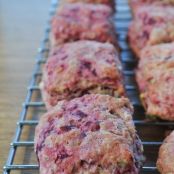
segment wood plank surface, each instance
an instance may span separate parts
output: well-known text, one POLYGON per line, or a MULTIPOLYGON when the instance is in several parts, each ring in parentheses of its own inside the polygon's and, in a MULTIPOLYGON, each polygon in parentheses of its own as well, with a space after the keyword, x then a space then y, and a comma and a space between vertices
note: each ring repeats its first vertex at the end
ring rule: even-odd
POLYGON ((25 98, 27 90, 27 86, 31 76, 35 61, 35 57, 37 53, 37 49, 42 38, 44 33, 44 28, 48 14, 50 4, 50 0, 15 0, 11 1, 7 0, 0 0, 0 173, 2 173, 2 168, 5 163, 9 151, 10 143, 15 132, 16 126, 16 121, 18 120, 21 109, 21 105, 25 98))

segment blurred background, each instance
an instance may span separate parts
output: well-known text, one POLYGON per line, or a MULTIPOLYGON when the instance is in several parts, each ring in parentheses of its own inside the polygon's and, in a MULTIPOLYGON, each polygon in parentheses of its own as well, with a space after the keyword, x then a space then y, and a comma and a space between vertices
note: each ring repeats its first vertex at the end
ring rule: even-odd
POLYGON ((16 129, 16 123, 19 118, 20 113, 22 108, 21 105, 25 98, 27 90, 27 86, 29 82, 35 62, 35 58, 37 54, 37 49, 42 38, 44 34, 44 29, 48 15, 49 10, 50 2, 49 0, 12 0, 14 1, 6 0, 0 0, 0 173, 2 173, 2 168, 7 159, 7 157, 11 141, 16 129))

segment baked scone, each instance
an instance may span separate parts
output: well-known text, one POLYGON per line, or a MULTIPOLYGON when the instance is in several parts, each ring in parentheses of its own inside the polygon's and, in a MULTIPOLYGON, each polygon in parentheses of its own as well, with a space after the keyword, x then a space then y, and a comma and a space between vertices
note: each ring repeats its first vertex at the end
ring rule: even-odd
POLYGON ((136 72, 136 77, 137 81, 141 94, 141 96, 140 96, 148 116, 149 115, 156 116, 162 118, 160 119, 169 120, 174 120, 174 43, 170 44, 161 44, 159 45, 146 47, 141 53, 141 55, 137 71, 136 72))
POLYGON ((143 6, 138 8, 134 19, 130 25, 128 34, 130 45, 133 50, 137 56, 138 57, 140 56, 140 52, 145 46, 150 45, 154 45, 162 43, 166 43, 174 41, 174 8, 169 6, 161 6, 149 5, 145 5, 143 6))
POLYGON ((59 7, 57 12, 55 16, 54 16, 52 20, 51 25, 50 39, 52 47, 56 46, 66 42, 70 42, 80 40, 94 40, 102 42, 109 42, 115 44, 113 45, 117 45, 116 40, 115 28, 113 23, 112 20, 112 10, 109 6, 100 4, 95 5, 91 4, 79 3, 75 3, 71 4, 67 4, 59 7))
POLYGON ((157 162, 157 167, 160 173, 163 174, 173 174, 174 172, 174 154, 173 156, 174 152, 174 130, 164 141, 160 148, 159 153, 158 159, 157 162))
POLYGON ((114 3, 115 0, 60 0, 59 2, 60 4, 71 3, 75 3, 80 2, 84 3, 99 4, 103 4, 113 7, 114 3))
POLYGON ((163 6, 168 6, 166 5, 173 6, 174 4, 174 0, 128 0, 130 6, 133 13, 134 15, 136 12, 138 7, 140 7, 146 5, 154 5, 158 6, 156 5, 163 6))
POLYGON ((68 101, 61 101, 51 110, 43 116, 41 118, 35 132, 35 150, 38 158, 40 169, 40 174, 115 174, 138 174, 142 164, 143 156, 142 154, 143 150, 141 142, 136 133, 134 125, 132 120, 133 108, 129 103, 128 99, 124 98, 117 99, 108 95, 91 94, 68 101))
POLYGON ((121 70, 121 64, 119 60, 119 55, 117 50, 109 43, 102 43, 94 41, 77 41, 75 42, 67 43, 60 46, 56 48, 50 56, 44 68, 43 73, 43 79, 41 84, 41 88, 43 99, 48 109, 53 106, 56 105, 59 100, 66 99, 70 99, 90 93, 95 93, 108 94, 117 97, 121 96, 125 94, 122 75, 121 70))

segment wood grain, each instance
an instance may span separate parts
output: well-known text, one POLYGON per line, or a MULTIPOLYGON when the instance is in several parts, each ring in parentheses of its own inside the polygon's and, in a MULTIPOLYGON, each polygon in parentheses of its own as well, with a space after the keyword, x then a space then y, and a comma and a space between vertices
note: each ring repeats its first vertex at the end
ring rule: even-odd
MULTIPOLYGON (((2 168, 6 161, 10 145, 15 132, 16 126, 16 121, 18 120, 22 102, 24 101, 27 90, 27 86, 31 76, 35 61, 35 57, 37 52, 37 48, 39 45, 39 43, 43 36, 44 28, 48 14, 49 7, 51 2, 47 0, 32 0, 28 1, 18 0, 9 1, 5 0, 0 0, 0 173, 2 173, 2 168)), ((27 128, 25 131, 27 135, 27 128)))

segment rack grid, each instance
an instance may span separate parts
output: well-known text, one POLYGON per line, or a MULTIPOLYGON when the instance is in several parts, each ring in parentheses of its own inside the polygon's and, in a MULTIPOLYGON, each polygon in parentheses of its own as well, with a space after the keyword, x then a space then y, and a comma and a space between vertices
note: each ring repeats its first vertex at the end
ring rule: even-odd
MULTIPOLYGON (((52 0, 48 23, 45 31, 45 35, 40 47, 38 51, 38 55, 36 59, 36 63, 28 89, 27 95, 24 103, 22 109, 19 120, 17 123, 17 127, 15 135, 10 148, 9 155, 7 161, 5 165, 3 174, 17 173, 26 174, 33 173, 31 174, 39 173, 38 170, 39 166, 38 166, 36 158, 33 151, 34 128, 38 123, 39 118, 46 110, 42 101, 39 87, 39 83, 41 79, 42 73, 42 67, 46 60, 48 56, 49 50, 49 42, 50 22, 51 18, 54 14, 58 4, 58 0, 52 0), (23 156, 22 162, 19 164, 14 162, 19 148, 24 148, 23 156), (24 139, 22 135, 27 126, 28 133, 27 138, 24 139)), ((146 160, 145 164, 140 173, 143 174, 158 174, 155 163, 157 158, 159 146, 161 145, 164 138, 167 132, 174 128, 174 122, 158 121, 150 122, 145 119, 145 115, 144 110, 139 100, 138 96, 138 92, 135 81, 134 76, 134 71, 136 64, 136 58, 132 53, 127 43, 127 32, 129 23, 131 19, 131 14, 130 10, 128 6, 127 0, 117 0, 116 7, 117 11, 115 17, 114 15, 114 20, 117 30, 118 41, 121 48, 121 59, 123 67, 123 72, 125 79, 125 86, 128 95, 135 109, 134 118, 134 122, 139 135, 143 142, 145 152, 146 160)))

